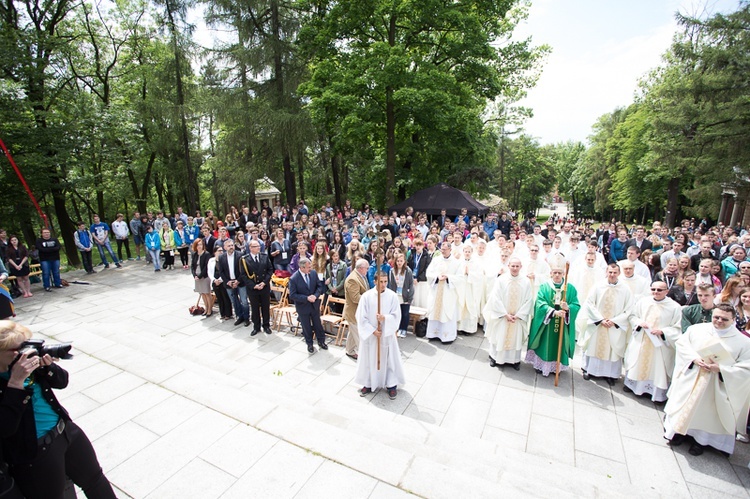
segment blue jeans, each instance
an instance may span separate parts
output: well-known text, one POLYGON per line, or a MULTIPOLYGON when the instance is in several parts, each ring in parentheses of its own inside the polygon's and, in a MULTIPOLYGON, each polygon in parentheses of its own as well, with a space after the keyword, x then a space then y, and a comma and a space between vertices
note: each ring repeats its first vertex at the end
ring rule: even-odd
POLYGON ((235 313, 235 315, 238 319, 249 320, 249 309, 247 299, 247 293, 245 287, 238 287, 236 288, 225 287, 232 303, 235 313))
POLYGON ((115 264, 120 263, 114 252, 109 241, 108 238, 104 245, 96 244, 103 263, 107 266, 109 265, 105 255, 104 248, 106 248, 115 264))
POLYGON ((152 262, 156 271, 160 269, 160 250, 158 249, 147 249, 148 254, 151 256, 152 262))
POLYGON ((43 287, 46 288, 51 288, 50 278, 50 274, 52 275, 54 282, 54 286, 58 287, 62 285, 60 275, 60 260, 55 260, 51 261, 40 261, 42 273, 43 287))

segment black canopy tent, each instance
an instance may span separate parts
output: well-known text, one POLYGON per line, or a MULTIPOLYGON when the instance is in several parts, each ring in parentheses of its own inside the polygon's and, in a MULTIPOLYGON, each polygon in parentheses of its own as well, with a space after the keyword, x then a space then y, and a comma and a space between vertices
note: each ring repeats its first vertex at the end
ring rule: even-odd
POLYGON ((422 212, 432 216, 440 215, 442 209, 445 209, 448 216, 455 216, 460 214, 461 209, 466 208, 469 215, 483 215, 487 213, 489 208, 476 200, 471 195, 466 192, 443 183, 439 183, 431 187, 418 191, 405 200, 389 208, 389 213, 395 211, 402 214, 408 207, 412 207, 416 213, 416 211, 422 212))

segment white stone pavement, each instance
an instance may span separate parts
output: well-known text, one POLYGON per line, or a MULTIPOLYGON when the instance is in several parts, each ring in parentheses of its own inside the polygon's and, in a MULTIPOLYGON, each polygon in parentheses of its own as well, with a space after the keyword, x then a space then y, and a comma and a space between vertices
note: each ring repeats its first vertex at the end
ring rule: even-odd
POLYGON ((696 459, 684 448, 670 449, 662 438, 661 413, 653 403, 623 393, 621 383, 611 389, 605 382, 583 381, 579 370, 562 374, 560 388, 524 364, 519 372, 488 367, 486 343, 480 334, 461 338, 448 347, 411 336, 400 341, 408 381, 393 402, 383 392, 361 399, 353 382, 356 365, 338 346, 308 356, 304 342, 289 333, 249 336, 250 330, 211 318, 190 317, 186 309, 196 301, 188 271, 155 272, 143 262, 126 262, 125 268, 104 270, 90 277, 79 271, 67 274, 66 279, 90 282, 47 293, 34 284, 35 297, 17 301, 18 320, 52 341, 73 341, 77 356, 61 363, 71 372, 71 385, 58 393, 63 404, 92 440, 107 475, 122 497, 144 498, 321 497, 384 498, 414 495, 425 497, 496 497, 505 493, 517 497, 750 497, 750 445, 738 444, 730 460, 709 451, 696 459))

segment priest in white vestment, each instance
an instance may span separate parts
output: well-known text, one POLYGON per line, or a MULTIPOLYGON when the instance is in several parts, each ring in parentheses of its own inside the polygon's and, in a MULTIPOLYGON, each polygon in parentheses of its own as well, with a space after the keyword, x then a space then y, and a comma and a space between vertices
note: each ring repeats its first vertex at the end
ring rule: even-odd
POLYGON ((603 377, 611 386, 621 376, 622 362, 626 350, 628 322, 632 306, 632 295, 629 288, 619 280, 620 269, 615 263, 607 267, 607 280, 594 288, 589 294, 584 307, 585 329, 578 342, 583 352, 583 366, 584 380, 593 377, 603 377))
POLYGON ((654 281, 651 285, 652 297, 642 297, 636 302, 631 316, 632 334, 625 357, 625 391, 631 391, 637 395, 650 394, 653 402, 664 402, 667 398, 667 392, 674 367, 675 343, 681 334, 682 310, 679 304, 667 296, 667 285, 662 281, 654 281))
POLYGON ((650 293, 650 285, 651 279, 646 279, 635 273, 635 267, 634 263, 626 259, 619 262, 618 263, 622 271, 621 279, 630 289, 635 301, 640 297, 646 296, 647 297, 651 296, 650 293))
MULTIPOLYGON (((575 265, 571 264, 569 272, 569 279, 571 284, 575 287, 578 292, 579 302, 584 307, 589 295, 595 288, 598 284, 605 280, 606 276, 606 272, 596 266, 596 253, 587 253, 583 261, 579 260, 575 265)), ((583 332, 586 328, 587 314, 583 311, 578 316, 576 325, 576 331, 583 332)))
POLYGON ((629 246, 627 250, 627 256, 625 259, 618 261, 618 264, 629 261, 633 263, 635 270, 636 275, 639 275, 645 279, 651 280, 651 273, 647 265, 640 261, 640 256, 641 252, 637 246, 629 246))
POLYGON ((397 294, 387 287, 388 275, 383 273, 378 278, 377 286, 361 295, 356 314, 359 337, 358 363, 355 382, 363 386, 359 395, 364 396, 380 388, 386 388, 391 399, 396 398, 397 386, 405 383, 404 372, 396 334, 401 318, 401 310, 397 294), (380 343, 380 369, 378 369, 378 339, 380 343), (378 292, 380 292, 380 314, 378 314, 378 292), (382 325, 378 332, 378 321, 382 325))
POLYGON ((470 334, 477 333, 480 312, 485 288, 484 273, 478 262, 474 257, 474 252, 471 245, 465 244, 463 248, 463 258, 460 260, 459 271, 456 281, 459 300, 459 311, 458 316, 457 329, 463 333, 470 334))
POLYGON ((426 339, 436 338, 445 343, 453 342, 457 336, 458 306, 458 296, 456 283, 460 269, 460 261, 455 259, 452 255, 452 247, 450 243, 443 242, 440 255, 433 258, 426 272, 427 284, 431 287, 430 302, 427 315, 428 323, 426 339))
POLYGON ((533 287, 532 292, 535 297, 539 289, 542 283, 551 281, 549 276, 551 271, 550 266, 545 259, 540 258, 541 247, 537 245, 531 245, 529 258, 526 262, 522 262, 523 266, 523 272, 530 281, 533 287))
POLYGON ((512 258, 509 263, 509 272, 498 279, 483 310, 485 321, 484 331, 490 345, 490 366, 511 364, 515 370, 519 370, 523 346, 527 340, 530 316, 534 306, 534 300, 533 287, 529 279, 521 274, 522 264, 518 258, 512 258))
POLYGON ((670 440, 671 445, 680 445, 688 434, 693 440, 689 454, 700 455, 707 445, 730 455, 734 451, 735 432, 745 432, 750 402, 750 339, 742 334, 734 325, 736 312, 730 305, 720 304, 714 309, 711 324, 697 324, 689 327, 676 343, 676 360, 671 386, 668 393, 669 399, 665 407, 665 437, 670 440))

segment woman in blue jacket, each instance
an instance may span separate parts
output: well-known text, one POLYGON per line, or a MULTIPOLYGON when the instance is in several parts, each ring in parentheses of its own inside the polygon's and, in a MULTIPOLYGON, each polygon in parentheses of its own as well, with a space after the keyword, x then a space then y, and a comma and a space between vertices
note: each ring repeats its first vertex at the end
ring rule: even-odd
POLYGON ((144 242, 147 250, 150 256, 156 272, 160 272, 160 262, 161 240, 160 235, 154 230, 153 226, 149 224, 147 227, 147 231, 144 242))

